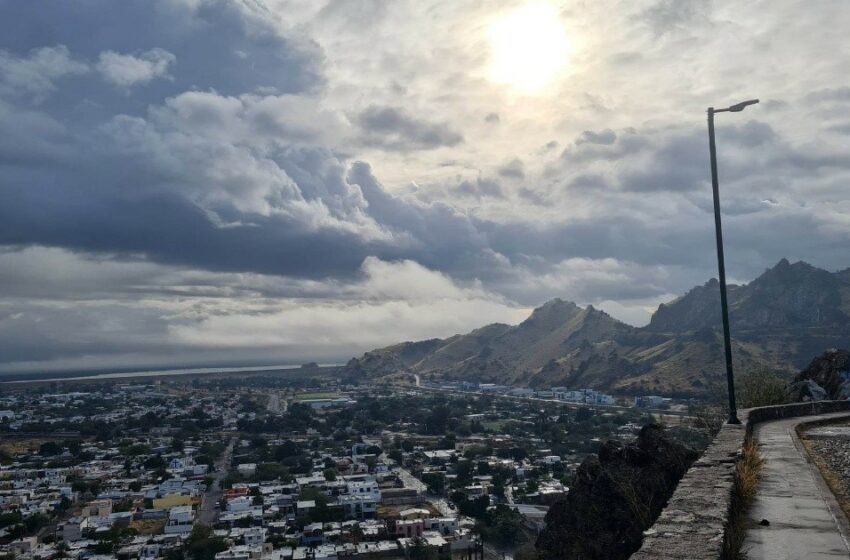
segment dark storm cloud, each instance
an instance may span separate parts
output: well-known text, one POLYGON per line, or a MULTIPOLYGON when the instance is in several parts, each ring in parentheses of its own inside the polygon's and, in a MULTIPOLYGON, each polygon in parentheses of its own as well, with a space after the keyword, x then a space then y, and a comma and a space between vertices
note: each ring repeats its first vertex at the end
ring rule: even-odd
POLYGON ((412 116, 401 108, 372 105, 359 114, 356 120, 364 134, 364 143, 394 150, 405 150, 428 149, 445 146, 452 147, 463 141, 463 137, 451 128, 448 123, 440 122, 432 122, 412 116))
POLYGON ((639 17, 646 22, 656 35, 663 35, 683 28, 695 22, 707 21, 711 12, 712 0, 659 0, 642 12, 639 17))
POLYGON ((522 160, 515 158, 499 167, 497 171, 500 176, 508 178, 521 179, 525 177, 525 166, 522 160))
POLYGON ((584 131, 576 141, 576 145, 587 143, 606 145, 611 145, 616 141, 617 137, 616 133, 610 129, 606 129, 599 132, 591 131, 584 131))
POLYGON ((833 88, 828 88, 814 91, 806 95, 806 100, 810 102, 845 102, 850 101, 850 87, 844 86, 845 87, 833 88))
POLYGON ((837 124, 828 127, 827 130, 843 135, 850 135, 850 122, 845 123, 837 124))
MULTIPOLYGON (((308 90, 322 84, 323 54, 317 45, 296 35, 282 36, 275 27, 275 18, 258 3, 242 3, 217 0, 193 4, 166 0, 122 0, 119 10, 111 0, 82 0, 42 5, 36 10, 30 2, 0 2, 0 47, 19 56, 25 55, 33 48, 61 45, 68 49, 75 59, 97 63, 102 52, 140 55, 153 49, 160 49, 175 56, 172 79, 151 82, 146 90, 148 98, 159 98, 190 89, 213 89, 224 94, 236 94, 262 87, 273 88, 282 93, 308 90)), ((117 105, 144 107, 144 100, 129 101, 122 93, 103 88, 92 88, 89 80, 81 77, 73 81, 73 89, 50 105, 54 109, 70 110, 68 102, 81 103, 84 97, 88 103, 113 107, 117 105)))
POLYGON ((479 178, 473 181, 469 180, 461 181, 456 188, 456 193, 463 197, 469 197, 479 199, 488 197, 497 198, 502 198, 504 194, 502 187, 497 181, 491 179, 479 178))

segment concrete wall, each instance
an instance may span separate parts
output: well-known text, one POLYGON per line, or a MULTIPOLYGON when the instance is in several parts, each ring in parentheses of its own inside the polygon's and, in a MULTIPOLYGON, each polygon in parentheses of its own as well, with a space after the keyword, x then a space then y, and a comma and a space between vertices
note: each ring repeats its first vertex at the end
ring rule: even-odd
POLYGON ((822 401, 757 408, 739 411, 742 426, 725 424, 702 456, 692 466, 679 483, 676 490, 654 525, 646 531, 642 547, 632 556, 630 560, 716 560, 720 558, 732 495, 735 463, 745 438, 757 423, 791 417, 823 414, 850 410, 850 401, 822 401))

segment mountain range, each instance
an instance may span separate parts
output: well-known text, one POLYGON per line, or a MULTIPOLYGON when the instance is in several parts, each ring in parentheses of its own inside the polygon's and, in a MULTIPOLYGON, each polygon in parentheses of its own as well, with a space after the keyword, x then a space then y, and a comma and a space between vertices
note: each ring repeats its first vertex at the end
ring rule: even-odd
MULTIPOLYGON (((556 298, 537 308, 519 325, 489 324, 466 334, 415 342, 405 342, 365 353, 349 361, 344 370, 350 374, 373 378, 408 372, 427 378, 466 380, 535 387, 565 386, 572 388, 593 388, 624 394, 659 394, 675 396, 696 396, 715 391, 725 380, 718 283, 713 279, 669 303, 660 305, 646 327, 635 327, 624 323, 599 310, 556 298)), ((800 369, 827 348, 850 346, 850 269, 833 273, 802 262, 792 264, 786 258, 748 284, 728 286, 734 365, 738 373, 757 367, 768 367, 787 374, 800 369)))

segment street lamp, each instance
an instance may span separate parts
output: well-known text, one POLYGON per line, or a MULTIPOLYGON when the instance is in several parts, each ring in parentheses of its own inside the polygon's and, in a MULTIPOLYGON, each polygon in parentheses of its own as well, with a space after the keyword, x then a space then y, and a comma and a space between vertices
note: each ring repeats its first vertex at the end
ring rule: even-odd
POLYGON ((723 109, 708 108, 708 125, 711 171, 716 235, 717 255, 721 302, 722 321, 724 334, 724 345, 728 392, 729 404, 729 416, 727 422, 731 424, 740 424, 737 413, 734 385, 730 330, 729 326, 727 294, 721 220, 714 126, 714 114, 721 112, 742 112, 747 106, 757 104, 760 100, 754 99, 736 104, 723 109))

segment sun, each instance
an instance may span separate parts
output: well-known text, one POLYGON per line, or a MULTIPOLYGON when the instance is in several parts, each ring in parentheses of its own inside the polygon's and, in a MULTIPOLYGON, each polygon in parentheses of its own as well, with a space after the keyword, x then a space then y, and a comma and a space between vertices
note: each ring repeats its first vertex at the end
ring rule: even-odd
POLYGON ((488 35, 491 54, 489 74, 493 82, 508 85, 520 91, 531 92, 539 91, 554 80, 566 68, 569 45, 566 33, 561 23, 557 8, 549 2, 533 2, 514 9, 499 17, 490 25, 488 35))

